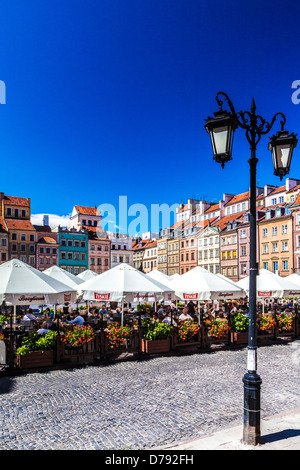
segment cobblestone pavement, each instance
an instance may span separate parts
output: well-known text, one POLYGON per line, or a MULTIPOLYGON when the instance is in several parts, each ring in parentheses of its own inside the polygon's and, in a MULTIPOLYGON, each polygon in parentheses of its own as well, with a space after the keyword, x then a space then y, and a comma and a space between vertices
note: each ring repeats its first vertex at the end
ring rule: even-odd
MULTIPOLYGON (((194 438, 243 422, 243 386, 242 379, 245 373, 247 348, 236 350, 201 353, 191 355, 162 357, 144 361, 117 362, 106 366, 91 366, 78 369, 58 370, 47 372, 0 378, 0 450, 45 449, 80 450, 99 449, 103 450, 140 449, 152 449, 194 438)), ((299 346, 292 343, 258 348, 258 372, 262 379, 262 391, 261 395, 262 417, 271 416, 282 411, 300 407, 299 352, 299 346)))

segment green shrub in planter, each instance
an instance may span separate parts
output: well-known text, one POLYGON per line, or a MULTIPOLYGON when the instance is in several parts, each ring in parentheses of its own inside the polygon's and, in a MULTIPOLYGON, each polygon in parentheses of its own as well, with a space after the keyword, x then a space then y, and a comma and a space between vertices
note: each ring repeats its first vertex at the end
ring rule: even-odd
POLYGON ((248 331, 249 323, 249 318, 243 314, 241 313, 237 313, 236 315, 231 318, 231 330, 235 332, 246 332, 248 331))
POLYGON ((170 339, 170 338, 172 334, 172 326, 167 323, 154 322, 153 324, 150 319, 146 319, 143 323, 142 335, 144 339, 151 340, 170 339))
POLYGON ((23 338, 22 344, 17 350, 17 354, 24 355, 29 354, 34 351, 44 351, 52 349, 54 347, 57 333, 58 332, 52 331, 47 332, 42 335, 38 334, 36 331, 32 331, 27 337, 23 338))

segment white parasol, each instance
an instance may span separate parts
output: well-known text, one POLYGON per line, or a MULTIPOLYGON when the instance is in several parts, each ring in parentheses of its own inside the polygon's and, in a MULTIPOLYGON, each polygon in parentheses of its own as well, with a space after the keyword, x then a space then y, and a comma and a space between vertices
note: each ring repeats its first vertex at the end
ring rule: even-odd
POLYGON ((101 301, 106 302, 111 301, 122 302, 122 325, 123 323, 123 305, 124 301, 132 302, 136 299, 140 299, 147 300, 147 298, 161 298, 162 294, 168 300, 172 300, 173 296, 173 291, 170 287, 150 278, 146 275, 126 263, 122 263, 107 271, 81 284, 80 289, 83 293, 83 300, 101 301))

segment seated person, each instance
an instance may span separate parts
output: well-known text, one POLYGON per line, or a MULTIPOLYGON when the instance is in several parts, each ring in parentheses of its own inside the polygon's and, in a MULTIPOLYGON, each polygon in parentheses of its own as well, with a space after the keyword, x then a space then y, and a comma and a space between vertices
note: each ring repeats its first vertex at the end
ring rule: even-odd
POLYGON ((27 313, 23 316, 23 320, 28 320, 34 324, 34 325, 38 325, 38 323, 37 319, 33 314, 33 310, 30 308, 27 313))
POLYGON ((69 324, 73 324, 73 325, 81 327, 84 323, 85 321, 83 317, 78 313, 80 312, 75 312, 75 318, 73 320, 69 321, 66 322, 69 324))
POLYGON ((178 319, 179 321, 185 323, 183 322, 191 321, 192 319, 192 318, 188 313, 188 309, 186 308, 184 308, 182 313, 179 317, 178 319))
POLYGON ((49 329, 49 324, 46 320, 41 326, 41 328, 37 330, 37 333, 40 334, 40 335, 48 332, 52 330, 49 329))

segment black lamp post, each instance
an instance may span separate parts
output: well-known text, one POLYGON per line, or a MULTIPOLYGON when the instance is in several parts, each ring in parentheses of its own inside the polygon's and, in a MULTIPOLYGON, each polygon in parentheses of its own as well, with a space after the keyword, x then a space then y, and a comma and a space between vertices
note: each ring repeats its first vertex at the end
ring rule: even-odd
POLYGON ((253 98, 250 111, 236 113, 232 103, 228 96, 222 92, 217 92, 216 99, 220 110, 214 114, 215 118, 209 117, 206 120, 205 128, 210 135, 215 160, 222 165, 231 160, 234 131, 239 127, 245 130, 246 137, 249 144, 251 153, 249 161, 250 169, 250 262, 249 285, 249 323, 247 365, 248 372, 243 377, 244 389, 244 415, 243 442, 249 445, 256 445, 260 443, 260 391, 261 379, 257 372, 257 350, 256 327, 256 277, 258 273, 258 267, 256 251, 256 168, 258 160, 256 156, 256 147, 262 135, 269 133, 278 115, 282 116, 281 131, 270 138, 269 147, 271 151, 274 165, 274 174, 280 176, 281 180, 289 171, 293 150, 297 144, 296 135, 284 131, 286 119, 282 113, 276 113, 270 122, 256 114, 256 106, 253 98), (229 106, 230 112, 222 110, 223 103, 220 98, 222 94, 229 106))

